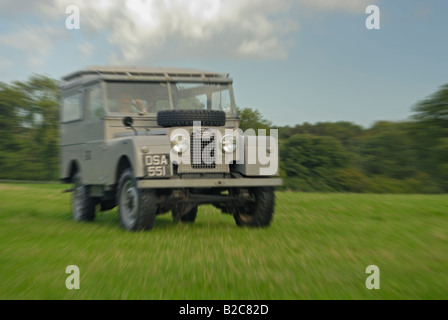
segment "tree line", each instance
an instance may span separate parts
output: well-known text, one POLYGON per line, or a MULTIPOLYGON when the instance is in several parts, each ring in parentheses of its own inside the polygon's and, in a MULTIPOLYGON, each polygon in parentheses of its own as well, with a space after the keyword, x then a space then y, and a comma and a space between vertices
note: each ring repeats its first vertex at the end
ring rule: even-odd
MULTIPOLYGON (((278 129, 280 158, 280 174, 284 181, 284 189, 304 191, 383 193, 448 193, 448 83, 435 92, 412 107, 413 116, 409 120, 399 122, 381 121, 368 128, 349 122, 323 122, 312 124, 308 123, 279 127, 266 120, 258 110, 250 108, 239 108, 242 129, 278 129)), ((43 75, 32 75, 26 82, 16 81, 8 84, 0 82, 0 179, 35 180, 57 180, 59 171, 59 88, 58 81, 43 75)))
POLYGON ((448 193, 448 84, 444 84, 438 91, 411 107, 413 115, 409 120, 397 122, 387 121, 378 121, 368 129, 351 122, 322 122, 314 124, 306 123, 290 126, 276 127, 257 110, 248 108, 240 110, 242 130, 278 128, 280 157, 280 174, 284 181, 284 189, 303 191, 378 193, 448 193))
POLYGON ((0 83, 0 179, 37 180, 58 180, 59 153, 59 136, 58 131, 59 109, 59 88, 58 81, 42 75, 33 75, 26 82, 16 81, 10 84, 0 83))

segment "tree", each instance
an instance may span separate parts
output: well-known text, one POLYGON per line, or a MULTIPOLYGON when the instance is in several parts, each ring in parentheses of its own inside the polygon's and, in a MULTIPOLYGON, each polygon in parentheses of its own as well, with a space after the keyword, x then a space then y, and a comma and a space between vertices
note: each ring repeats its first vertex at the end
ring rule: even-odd
POLYGON ((430 126, 442 135, 446 137, 447 131, 442 129, 448 129, 448 84, 445 84, 436 92, 428 98, 416 104, 412 109, 415 113, 412 117, 419 122, 430 126))
POLYGON ((448 190, 448 84, 445 84, 436 92, 426 99, 416 104, 413 108, 414 113, 413 118, 416 122, 413 128, 413 135, 416 142, 416 146, 418 153, 418 158, 421 170, 431 176, 446 193, 448 190))
POLYGON ((243 109, 237 108, 237 111, 240 117, 240 127, 244 132, 248 129, 254 129, 257 133, 259 129, 269 129, 272 127, 272 123, 264 118, 262 114, 257 110, 249 108, 245 108, 243 109))
POLYGON ((288 180, 295 181, 291 184, 286 183, 290 187, 303 190, 310 189, 325 191, 334 190, 332 186, 332 179, 338 169, 348 166, 348 156, 342 144, 336 138, 325 136, 318 136, 306 134, 296 134, 291 137, 281 145, 280 153, 281 163, 281 168, 288 180))
POLYGON ((368 175, 383 175, 397 179, 403 179, 413 177, 417 172, 417 156, 415 148, 415 144, 410 133, 411 123, 407 122, 399 123, 382 121, 377 123, 371 128, 365 131, 360 137, 355 140, 353 149, 356 149, 356 155, 358 153, 361 170, 368 175))
POLYGON ((11 85, 0 83, 0 147, 2 151, 0 157, 0 178, 21 179, 56 179, 58 170, 58 107, 59 95, 58 82, 46 76, 40 75, 34 75, 26 82, 15 81, 11 85))

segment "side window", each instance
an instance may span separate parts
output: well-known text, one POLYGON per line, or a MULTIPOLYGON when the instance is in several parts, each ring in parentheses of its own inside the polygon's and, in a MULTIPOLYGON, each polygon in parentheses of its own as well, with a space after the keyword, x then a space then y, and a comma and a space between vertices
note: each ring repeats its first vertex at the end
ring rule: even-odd
POLYGON ((81 120, 82 119, 82 115, 81 94, 77 93, 70 96, 63 98, 62 103, 61 121, 64 122, 68 122, 72 121, 81 120))
POLYGON ((88 113, 89 115, 89 119, 99 119, 104 118, 103 98, 102 91, 100 86, 96 86, 89 90, 88 101, 88 105, 89 109, 88 113))

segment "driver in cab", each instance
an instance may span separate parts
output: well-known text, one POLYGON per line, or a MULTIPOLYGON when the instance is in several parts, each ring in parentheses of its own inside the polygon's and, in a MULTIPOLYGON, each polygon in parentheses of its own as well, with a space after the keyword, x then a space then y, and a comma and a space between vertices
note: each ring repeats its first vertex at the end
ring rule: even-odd
POLYGON ((117 102, 115 110, 118 112, 126 114, 131 113, 142 115, 146 113, 147 112, 145 102, 141 100, 136 99, 134 100, 130 94, 126 93, 122 93, 118 98, 116 101, 117 102))

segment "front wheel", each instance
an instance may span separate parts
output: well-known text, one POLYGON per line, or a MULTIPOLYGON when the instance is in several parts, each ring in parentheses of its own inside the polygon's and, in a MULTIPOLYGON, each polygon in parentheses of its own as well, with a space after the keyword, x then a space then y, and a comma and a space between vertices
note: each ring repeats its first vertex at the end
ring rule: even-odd
POLYGON ((238 208, 234 214, 235 221, 238 226, 257 227, 262 227, 269 226, 271 222, 273 217, 275 198, 274 192, 274 188, 270 187, 258 187, 254 188, 250 188, 248 191, 252 199, 253 200, 246 203, 247 204, 238 208))
POLYGON ((156 203, 157 199, 155 190, 147 189, 139 189, 138 187, 137 180, 130 169, 124 171, 120 179, 117 196, 118 202, 118 210, 121 223, 124 229, 131 231, 148 230, 153 228, 157 211, 157 207, 156 203))

